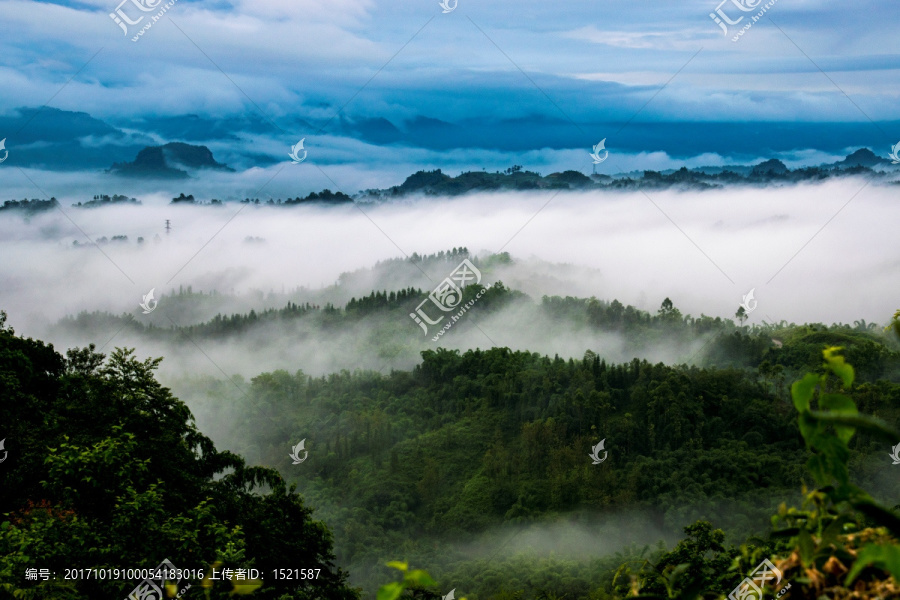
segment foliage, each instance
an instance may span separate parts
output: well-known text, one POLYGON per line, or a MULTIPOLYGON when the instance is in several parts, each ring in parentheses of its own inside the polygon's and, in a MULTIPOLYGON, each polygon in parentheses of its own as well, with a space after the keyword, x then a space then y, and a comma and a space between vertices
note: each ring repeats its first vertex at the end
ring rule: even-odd
POLYGON ((409 570, 408 563, 397 561, 390 561, 385 566, 399 570, 403 576, 402 580, 398 582, 391 582, 379 588, 376 596, 376 600, 396 600, 409 591, 411 596, 416 597, 423 595, 420 592, 425 588, 437 585, 427 572, 423 570, 409 570))
MULTIPOLYGON (((179 568, 208 570, 217 561, 227 566, 257 569, 269 576, 271 568, 321 567, 320 578, 311 583, 267 578, 253 597, 306 599, 318 594, 350 600, 358 596, 345 582, 346 574, 333 564, 331 533, 314 519, 300 496, 272 469, 248 466, 237 454, 217 451, 212 442, 196 429, 189 409, 156 381, 153 373, 161 359, 136 360, 132 351, 117 349, 107 358, 90 348, 69 351, 64 358, 42 342, 17 336, 4 326, 5 314, 0 313, 0 416, 9 455, 3 466, 4 484, 0 490, 0 598, 66 598, 123 597, 138 583, 124 578, 63 580, 67 568, 153 568, 166 558, 179 568), (35 567, 55 572, 58 580, 25 580, 25 569, 35 567)), ((246 581, 239 587, 228 585, 205 589, 213 599, 252 589, 253 582, 246 581)))
POLYGON ((837 346, 823 351, 824 362, 822 374, 808 374, 792 385, 793 403, 799 415, 798 424, 807 446, 812 453, 806 465, 819 487, 807 495, 803 510, 780 508, 778 519, 787 526, 775 534, 790 538, 795 550, 782 563, 787 576, 797 573, 796 581, 803 585, 804 593, 817 596, 824 593, 832 597, 847 595, 845 588, 856 582, 855 590, 881 596, 886 584, 896 593, 896 581, 900 581, 900 518, 890 509, 877 502, 870 494, 851 480, 849 468, 851 454, 850 441, 858 431, 865 431, 890 443, 900 443, 900 433, 880 419, 860 414, 850 392, 855 378, 854 368, 846 362, 837 346))
MULTIPOLYGON (((228 423, 252 423, 250 436, 243 435, 241 451, 289 471, 285 440, 306 439, 310 455, 296 484, 335 532, 339 562, 350 567, 355 581, 373 592, 383 557, 401 548, 419 563, 427 561, 439 582, 469 585, 474 599, 499 589, 479 586, 478 561, 453 550, 465 540, 508 525, 524 528, 628 508, 645 512, 630 519, 673 533, 699 520, 714 521, 732 543, 766 532, 765 523, 781 501, 791 500, 804 477, 806 454, 793 410, 779 388, 785 372, 800 369, 805 358, 788 338, 781 354, 767 355, 784 364, 761 366, 759 371, 668 366, 638 361, 612 366, 590 351, 579 361, 496 348, 462 353, 443 349, 423 352, 421 364, 411 372, 342 372, 319 378, 279 371, 256 376, 246 391, 255 410, 244 412, 248 400, 227 383, 209 382, 208 401, 196 405, 204 414, 215 406, 213 428, 228 431, 228 423), (611 459, 598 468, 590 465, 590 446, 605 438, 611 459), (273 414, 280 425, 274 428, 255 414, 273 414), (796 364, 785 357, 801 356, 796 364)), ((854 400, 887 418, 896 419, 900 386, 886 381, 860 384, 850 392, 854 400)), ((669 582, 676 589, 701 573, 717 573, 708 583, 724 588, 718 577, 733 577, 720 568, 740 553, 721 540, 720 562, 701 565, 669 582)), ((583 560, 554 567, 573 570, 573 581, 592 582, 589 588, 568 587, 575 598, 599 590, 612 593, 611 580, 592 577, 583 560)), ((884 451, 871 436, 857 436, 849 444, 849 453, 861 462, 884 451)), ((647 556, 670 576, 681 563, 655 553, 647 556)), ((672 306, 664 305, 658 318, 683 319, 672 306)), ((665 594, 664 580, 647 581, 648 590, 665 594)), ((875 472, 859 471, 860 483, 878 482, 875 472)), ((869 344, 868 333, 846 334, 861 344, 869 344)), ((880 496, 896 495, 897 485, 881 486, 880 496)), ((513 579, 528 582, 527 568, 513 579)), ((539 597, 536 586, 522 598, 539 597)))

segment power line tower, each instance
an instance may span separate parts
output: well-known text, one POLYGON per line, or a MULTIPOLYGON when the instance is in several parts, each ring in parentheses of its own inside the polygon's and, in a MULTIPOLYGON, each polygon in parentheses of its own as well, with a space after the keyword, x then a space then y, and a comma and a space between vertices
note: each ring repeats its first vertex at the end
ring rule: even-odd
POLYGON ((167 219, 165 221, 165 229, 167 236, 170 232, 171 228, 170 220, 168 219, 167 219))

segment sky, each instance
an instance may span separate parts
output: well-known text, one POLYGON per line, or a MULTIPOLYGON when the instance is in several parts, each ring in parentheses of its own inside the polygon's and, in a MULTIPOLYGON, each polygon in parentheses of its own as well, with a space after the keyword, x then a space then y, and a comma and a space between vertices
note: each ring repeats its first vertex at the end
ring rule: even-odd
MULTIPOLYGON (((22 258, 0 269, 0 299, 23 315, 40 289, 64 300, 48 319, 96 308, 123 310, 156 284, 157 256, 137 268, 119 299, 97 306, 95 275, 72 283, 54 271, 33 272, 35 255, 70 265, 76 277, 89 263, 72 258, 71 243, 120 234, 151 237, 171 218, 182 235, 193 236, 175 257, 215 248, 216 227, 239 232, 256 221, 232 207, 187 218, 167 205, 180 192, 195 193, 199 199, 286 198, 326 189, 348 193, 396 185, 418 169, 491 170, 517 165, 546 174, 569 169, 591 172, 590 147, 605 138, 610 155, 598 173, 752 163, 775 156, 791 167, 832 162, 864 146, 885 157, 900 138, 900 53, 892 46, 900 3, 783 0, 692 0, 674 3, 598 0, 561 5, 530 0, 485 3, 472 1, 264 0, 89 0, 78 2, 32 2, 0 1, 0 160, 0 199, 57 197, 61 213, 32 219, 10 216, 1 224, 5 251, 22 258), (123 179, 105 171, 114 163, 131 161, 143 147, 176 141, 206 146, 235 171, 194 173, 185 181, 123 179), (97 194, 138 196, 146 209, 99 212, 68 208, 97 194), (309 159, 292 165, 289 150, 302 138, 309 159)), ((531 245, 509 248, 516 256, 603 270, 621 246, 594 244, 609 218, 630 235, 628 245, 661 253, 689 251, 709 271, 707 234, 735 261, 775 252, 764 264, 783 264, 794 253, 814 256, 811 244, 820 231, 847 231, 860 240, 858 260, 869 270, 872 300, 860 300, 840 287, 803 296, 786 287, 772 319, 839 321, 882 318, 896 253, 866 229, 891 223, 891 189, 852 179, 849 183, 774 192, 764 198, 749 188, 695 197, 673 193, 670 208, 654 207, 644 195, 596 194, 531 245), (795 210, 804 211, 803 224, 775 242, 764 229, 795 210), (645 236, 637 225, 662 216, 672 238, 645 236), (749 209, 743 224, 728 225, 727 214, 749 209)), ((308 260, 303 275, 267 272, 261 260, 236 267, 247 254, 242 235, 208 267, 176 283, 207 288, 331 285, 342 271, 367 267, 374 260, 463 246, 491 251, 506 230, 549 224, 555 211, 542 209, 548 199, 485 195, 458 215, 429 217, 428 203, 403 217, 381 212, 362 221, 382 246, 364 240, 341 212, 330 213, 319 228, 307 229, 303 216, 276 217, 265 228, 290 227, 285 237, 251 234, 282 240, 260 251, 308 260), (421 234, 398 247, 403 225, 421 234), (308 259, 329 247, 341 260, 308 259), (308 238, 300 249, 290 245, 300 226, 308 238), (489 229, 482 238, 470 233, 475 226, 489 229)), ((587 286, 578 295, 619 298, 651 310, 664 295, 677 294, 687 312, 731 316, 735 299, 773 276, 763 272, 741 279, 677 264, 658 272, 650 255, 612 276, 617 286, 587 286), (714 301, 700 272, 728 284, 714 301)), ((813 264, 817 278, 844 253, 813 264)))
MULTIPOLYGON (((900 52, 891 45, 900 13, 897 3, 773 0, 692 0, 675 3, 598 0, 557 4, 530 0, 497 2, 447 1, 448 12, 435 0, 401 1, 211 0, 89 0, 81 2, 12 1, 0 2, 0 129, 10 155, 4 167, 19 166, 36 176, 46 171, 102 172, 116 162, 130 161, 144 147, 178 140, 209 146, 217 158, 244 173, 284 163, 290 147, 303 138, 312 163, 347 169, 346 178, 328 187, 313 179, 290 180, 295 187, 357 189, 397 184, 413 169, 501 169, 516 163, 543 173, 569 168, 589 172, 591 163, 585 151, 602 139, 619 162, 601 165, 600 171, 749 163, 774 156, 796 165, 826 163, 864 146, 884 156, 900 137, 900 52), (710 14, 738 23, 722 31, 710 14), (110 15, 122 17, 139 23, 121 28, 110 15)), ((0 168, 0 183, 20 197, 33 187, 20 175, 0 168)))

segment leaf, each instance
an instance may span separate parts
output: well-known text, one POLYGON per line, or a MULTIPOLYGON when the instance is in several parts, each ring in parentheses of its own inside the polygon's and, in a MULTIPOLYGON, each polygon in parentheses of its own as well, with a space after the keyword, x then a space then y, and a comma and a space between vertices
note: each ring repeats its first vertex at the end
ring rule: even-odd
POLYGON ((401 582, 392 582, 381 587, 378 591, 376 596, 376 600, 395 600, 401 596, 405 587, 401 582))
POLYGON ((397 569, 405 573, 408 569, 408 563, 406 562, 395 561, 391 561, 387 563, 386 562, 386 566, 397 569))
POLYGON ((793 383, 791 389, 792 397, 794 405, 798 412, 803 413, 809 410, 810 403, 816 386, 819 382, 819 377, 812 373, 807 373, 803 378, 793 383))
POLYGON ((244 595, 252 594, 256 589, 260 588, 264 583, 260 580, 253 579, 244 581, 234 582, 231 594, 244 595))
POLYGON ((891 573, 895 580, 900 580, 900 546, 892 545, 887 546, 875 545, 868 545, 859 551, 856 561, 847 576, 845 585, 849 586, 864 568, 874 565, 884 569, 891 573))
POLYGON ((770 535, 770 537, 775 538, 793 538, 799 534, 800 528, 798 527, 792 527, 773 531, 770 535))
POLYGON ((808 446, 814 446, 814 441, 822 429, 816 419, 812 418, 808 410, 801 413, 798 418, 798 425, 801 433, 808 446))
POLYGON ((405 577, 405 583, 423 587, 435 586, 437 584, 425 570, 412 570, 405 577))
POLYGON ((836 353, 843 349, 840 347, 830 347, 822 352, 826 362, 826 366, 836 375, 841 379, 845 388, 850 388, 853 382, 855 375, 853 367, 845 362, 844 357, 836 353))
POLYGON ((852 520, 846 515, 838 515, 826 528, 822 534, 820 544, 822 546, 827 546, 833 543, 837 545, 838 538, 843 532, 843 524, 852 520))
POLYGON ((828 473, 829 471, 826 458, 820 454, 815 454, 808 459, 807 463, 807 467, 810 473, 819 485, 822 486, 827 485, 830 481, 828 473))
MULTIPOLYGON (((820 395, 819 406, 828 411, 833 415, 841 415, 854 416, 858 415, 858 410, 854 401, 849 397, 843 394, 829 394, 820 395)), ((849 425, 832 422, 835 428, 836 435, 845 443, 849 442, 855 432, 855 427, 849 425)))
POLYGON ((890 510, 870 500, 864 500, 862 501, 854 502, 853 506, 868 517, 872 518, 878 525, 883 526, 889 529, 893 535, 900 536, 900 518, 890 510))
POLYGON ((805 564, 809 564, 814 557, 815 545, 810 533, 803 528, 798 535, 798 545, 801 558, 805 564))
POLYGON ((819 407, 823 409, 842 414, 849 414, 854 415, 858 414, 858 410, 854 401, 848 396, 844 394, 823 393, 820 397, 819 402, 819 407))
POLYGON ((690 563, 684 563, 676 566, 670 573, 668 578, 670 582, 674 583, 685 571, 691 567, 690 563))
POLYGON ((835 414, 818 411, 810 411, 809 415, 815 420, 824 423, 830 423, 851 426, 861 430, 865 430, 893 443, 900 443, 900 432, 889 425, 880 419, 866 415, 861 414, 853 415, 835 414))

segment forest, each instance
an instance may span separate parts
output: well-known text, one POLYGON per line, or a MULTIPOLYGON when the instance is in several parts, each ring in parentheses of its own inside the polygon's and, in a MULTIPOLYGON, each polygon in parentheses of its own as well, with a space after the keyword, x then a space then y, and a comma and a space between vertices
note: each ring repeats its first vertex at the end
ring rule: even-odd
MULTIPOLYGON (((390 598, 402 594, 435 599, 451 590, 470 599, 720 598, 766 557, 792 582, 788 597, 849 597, 849 588, 894 593, 900 550, 896 544, 898 483, 889 473, 900 399, 900 321, 888 332, 859 321, 854 326, 780 325, 767 329, 723 325, 714 344, 724 358, 704 364, 610 363, 591 350, 576 360, 502 348, 424 350, 412 370, 336 372, 322 377, 277 369, 249 379, 197 376, 179 384, 193 391, 190 409, 153 375, 162 358, 137 359, 133 350, 118 347, 105 356, 90 347, 58 353, 51 345, 17 336, 3 314, 0 327, 0 414, 8 453, 0 499, 0 598, 124 597, 136 582, 61 579, 67 568, 153 567, 163 560, 208 573, 214 566, 252 569, 319 568, 322 576, 311 582, 271 579, 243 582, 197 580, 187 596, 280 598, 390 598), (234 450, 222 450, 197 427, 193 414, 205 414, 204 427, 234 450), (28 567, 51 569, 58 579, 24 581, 28 567), (414 567, 400 583, 386 564, 414 567), (300 441, 307 454, 299 464, 291 451, 300 441)), ((683 316, 667 298, 655 316, 610 302, 545 297, 543 308, 638 337, 660 331, 672 338, 717 322, 683 316)), ((345 309, 289 306, 288 314, 329 310, 340 320, 407 300, 417 289, 354 299, 345 309)), ((218 335, 215 325, 190 334, 218 335)), ((511 291, 496 286, 498 303, 511 291)), ((243 327, 234 318, 217 327, 243 327)))

